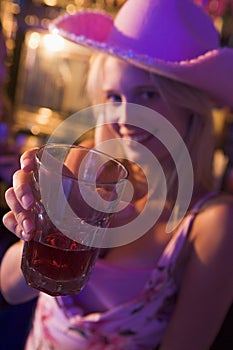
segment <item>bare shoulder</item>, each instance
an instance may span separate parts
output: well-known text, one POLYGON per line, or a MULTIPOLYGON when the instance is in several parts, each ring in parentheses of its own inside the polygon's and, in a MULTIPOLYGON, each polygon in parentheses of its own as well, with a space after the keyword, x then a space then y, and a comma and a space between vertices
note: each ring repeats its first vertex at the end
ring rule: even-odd
POLYGON ((212 229, 215 231, 220 229, 224 229, 231 228, 233 231, 233 196, 228 194, 220 194, 208 200, 201 208, 196 220, 196 229, 197 229, 196 233, 200 232, 200 229, 206 228, 207 229, 212 229))
POLYGON ((233 253, 232 255, 233 247, 233 196, 226 194, 221 194, 206 202, 204 206, 201 209, 194 222, 193 229, 190 237, 193 243, 193 245, 196 251, 205 262, 216 261, 227 263, 227 260, 233 266, 233 253))
POLYGON ((172 318, 165 335, 165 343, 163 349, 209 349, 211 344, 216 336, 232 303, 233 297, 233 200, 232 196, 224 195, 218 195, 206 201, 196 216, 192 226, 186 247, 184 257, 180 264, 181 278, 179 292, 176 306, 172 318))
POLYGON ((219 194, 213 195, 210 199, 206 201, 202 208, 202 209, 215 207, 216 206, 223 205, 232 206, 233 202, 233 195, 228 193, 220 192, 219 194))

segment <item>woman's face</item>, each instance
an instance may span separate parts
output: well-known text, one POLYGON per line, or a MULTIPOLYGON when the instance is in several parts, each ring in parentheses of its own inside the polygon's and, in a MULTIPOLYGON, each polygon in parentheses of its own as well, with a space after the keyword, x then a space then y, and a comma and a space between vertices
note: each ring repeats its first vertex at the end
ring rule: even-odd
MULTIPOLYGON (((128 103, 144 106, 154 110, 160 114, 174 126, 182 138, 186 135, 188 127, 189 118, 185 110, 174 105, 168 105, 162 97, 159 92, 156 81, 156 77, 143 70, 137 68, 115 58, 107 57, 104 64, 102 85, 104 101, 113 105, 111 117, 107 117, 107 121, 114 130, 114 132, 124 140, 131 140, 141 144, 148 149, 160 160, 167 154, 165 146, 154 136, 156 133, 157 123, 156 119, 147 121, 144 115, 141 117, 145 123, 149 123, 148 127, 143 128, 139 128, 137 122, 132 114, 127 112, 131 109, 125 108, 120 108, 121 104, 128 103), (118 107, 114 109, 114 102, 118 102, 118 107), (151 134, 145 130, 150 129, 151 134)), ((134 149, 134 156, 138 152, 134 149)), ((132 144, 129 148, 134 148, 132 144)))

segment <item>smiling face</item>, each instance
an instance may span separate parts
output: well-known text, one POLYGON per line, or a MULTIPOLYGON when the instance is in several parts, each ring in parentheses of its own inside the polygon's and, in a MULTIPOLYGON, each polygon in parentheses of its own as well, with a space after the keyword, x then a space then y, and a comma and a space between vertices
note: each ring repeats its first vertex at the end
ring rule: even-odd
MULTIPOLYGON (((114 134, 121 137, 125 142, 129 141, 130 145, 127 153, 131 151, 137 159, 135 147, 136 143, 139 143, 148 149, 160 160, 168 153, 165 148, 158 139, 152 135, 156 135, 158 126, 158 122, 155 118, 147 120, 145 115, 139 117, 144 119, 141 121, 147 125, 144 129, 139 127, 134 115, 130 113, 125 103, 135 104, 149 108, 161 114, 167 121, 171 123, 182 137, 186 135, 188 127, 189 116, 186 110, 174 105, 169 105, 161 95, 156 78, 147 72, 132 66, 127 63, 111 57, 107 57, 104 61, 101 84, 101 102, 107 103, 111 105, 111 116, 106 118, 114 134), (117 101, 117 107, 113 104, 117 101), (152 132, 150 133, 145 129, 148 129, 152 132)), ((103 139, 106 136, 102 135, 103 139)))
MULTIPOLYGON (((107 126, 96 128, 95 135, 96 145, 106 140, 110 140, 117 136, 124 143, 123 156, 119 155, 114 143, 108 143, 104 151, 120 158, 125 157, 138 164, 143 158, 150 169, 152 164, 148 160, 146 153, 143 154, 142 150, 149 150, 162 166, 167 176, 173 178, 176 171, 170 152, 174 150, 182 157, 182 148, 177 148, 173 142, 169 150, 165 146, 173 140, 171 132, 176 130, 178 135, 183 138, 191 158, 197 186, 202 186, 211 190, 212 182, 212 160, 215 148, 215 137, 213 132, 212 103, 205 92, 177 81, 153 74, 130 65, 124 62, 103 54, 94 54, 91 59, 87 83, 87 91, 93 105, 98 105, 104 103, 105 112, 108 106, 108 113, 102 113, 100 123, 103 119, 107 126), (169 129, 164 128, 164 124, 171 125, 169 129), (161 118, 167 122, 161 124, 161 118), (162 129, 163 138, 160 137, 162 129)), ((170 186, 173 187, 173 180, 169 180, 170 186)))

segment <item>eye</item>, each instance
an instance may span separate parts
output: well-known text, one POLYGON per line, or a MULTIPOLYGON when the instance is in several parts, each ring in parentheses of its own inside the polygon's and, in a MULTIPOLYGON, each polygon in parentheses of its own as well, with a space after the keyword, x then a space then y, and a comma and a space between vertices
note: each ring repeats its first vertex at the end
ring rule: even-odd
POLYGON ((158 92, 154 91, 153 91, 147 90, 149 91, 144 91, 141 93, 141 97, 145 100, 151 100, 157 97, 159 97, 159 96, 158 92))
POLYGON ((112 102, 122 102, 121 96, 118 94, 112 92, 108 92, 106 95, 107 101, 112 102))

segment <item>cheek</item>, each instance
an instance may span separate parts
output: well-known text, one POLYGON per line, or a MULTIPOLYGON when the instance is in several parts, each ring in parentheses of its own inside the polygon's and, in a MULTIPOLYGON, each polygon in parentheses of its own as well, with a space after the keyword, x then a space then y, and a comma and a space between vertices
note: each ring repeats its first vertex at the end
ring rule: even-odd
POLYGON ((180 121, 173 124, 173 125, 182 138, 184 139, 187 133, 189 126, 188 118, 184 118, 182 121, 182 117, 180 121))
POLYGON ((162 159, 166 158, 169 154, 169 152, 166 147, 166 141, 164 145, 160 140, 155 138, 151 138, 148 142, 146 146, 148 146, 147 147, 157 159, 159 162, 163 160, 162 159))
MULTIPOLYGON (((168 133, 167 138, 169 141, 169 146, 175 149, 177 142, 179 143, 180 136, 184 141, 188 132, 190 120, 189 114, 183 110, 177 110, 177 108, 171 108, 168 113, 167 108, 161 108, 160 110, 156 109, 171 125, 172 129, 174 128, 179 135, 173 134, 172 130, 168 130, 167 133, 168 133), (170 145, 174 137, 174 147, 170 145)), ((166 139, 158 136, 158 138, 151 138, 146 145, 151 152, 160 160, 164 159, 169 155, 169 151, 166 147, 166 139)))
POLYGON ((183 139, 187 133, 188 128, 189 126, 190 118, 188 112, 183 110, 177 110, 177 108, 173 108, 171 113, 171 111, 170 111, 165 115, 164 115, 167 119, 173 126, 180 135, 183 139))

